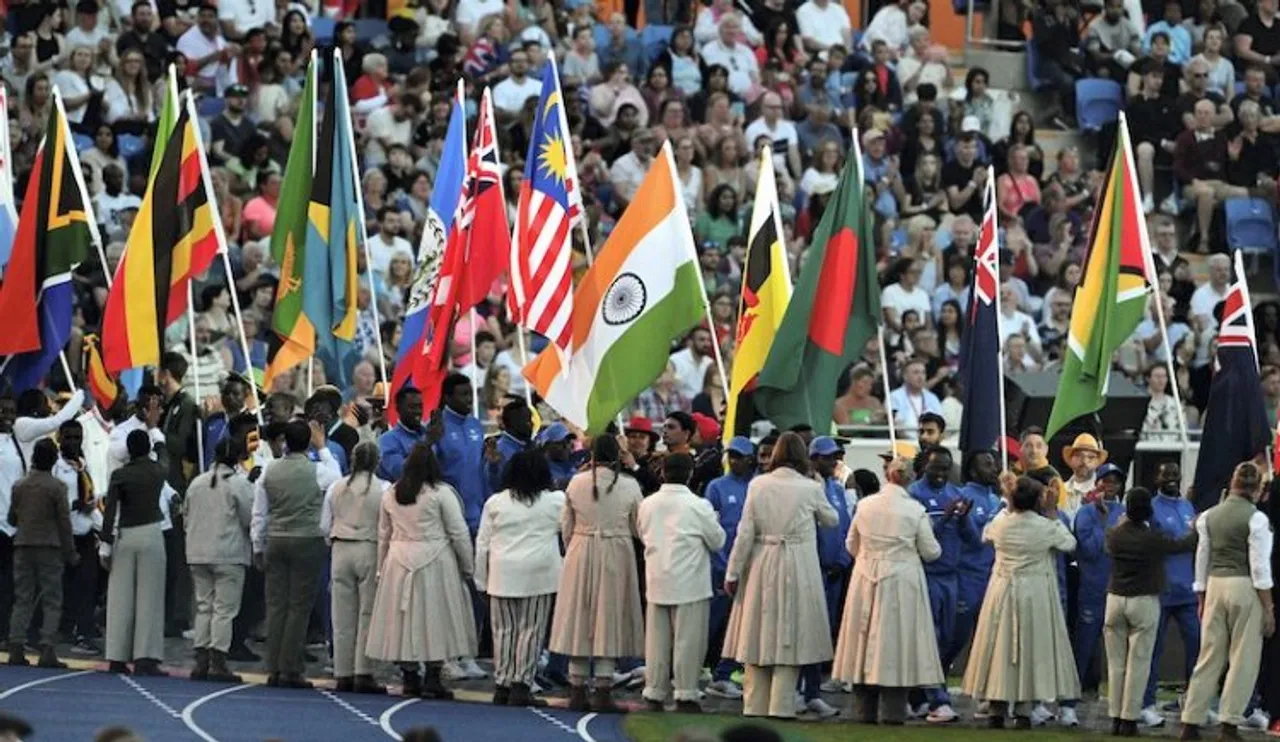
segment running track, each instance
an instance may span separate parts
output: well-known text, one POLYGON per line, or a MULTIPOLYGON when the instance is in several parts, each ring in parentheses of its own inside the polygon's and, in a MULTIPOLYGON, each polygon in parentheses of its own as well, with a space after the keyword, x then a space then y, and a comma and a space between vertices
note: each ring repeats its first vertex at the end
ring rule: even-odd
MULTIPOLYGON (((150 742, 255 742, 275 738, 288 742, 334 740, 401 740, 401 733, 418 726, 433 726, 445 740, 547 742, 624 742, 618 717, 574 713, 561 708, 528 709, 491 706, 476 702, 440 702, 405 699, 395 696, 337 695, 322 687, 308 691, 282 690, 252 684, 234 685, 192 682, 184 678, 131 678, 84 670, 57 671, 0 666, 0 710, 23 717, 35 727, 37 742, 88 742, 96 731, 108 725, 126 725, 150 742)), ((463 691, 467 701, 478 701, 488 696, 463 691)))

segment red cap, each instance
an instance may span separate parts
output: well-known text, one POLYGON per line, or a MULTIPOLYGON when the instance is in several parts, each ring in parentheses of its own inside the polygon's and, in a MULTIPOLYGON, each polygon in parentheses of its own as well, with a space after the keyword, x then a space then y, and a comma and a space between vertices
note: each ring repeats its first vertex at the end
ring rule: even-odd
POLYGON ((709 443, 718 439, 721 433, 721 428, 718 422, 714 419, 701 413, 693 413, 691 416, 695 423, 698 432, 702 440, 709 443))
POLYGON ((639 432, 644 433, 652 437, 658 437, 658 434, 654 431, 652 421, 645 417, 637 415, 632 417, 624 428, 624 433, 639 432))

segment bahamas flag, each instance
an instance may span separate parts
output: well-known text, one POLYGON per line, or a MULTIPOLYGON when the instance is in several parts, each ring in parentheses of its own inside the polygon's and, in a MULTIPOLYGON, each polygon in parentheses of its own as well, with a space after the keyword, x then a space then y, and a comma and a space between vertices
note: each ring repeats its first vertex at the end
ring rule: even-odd
POLYGON ((0 369, 17 394, 39 385, 66 345, 71 329, 73 301, 72 271, 87 257, 96 235, 96 227, 60 97, 55 93, 55 106, 48 120, 45 136, 35 158, 0 295, 0 317, 4 318, 6 332, 0 333, 0 353, 8 356, 0 369))

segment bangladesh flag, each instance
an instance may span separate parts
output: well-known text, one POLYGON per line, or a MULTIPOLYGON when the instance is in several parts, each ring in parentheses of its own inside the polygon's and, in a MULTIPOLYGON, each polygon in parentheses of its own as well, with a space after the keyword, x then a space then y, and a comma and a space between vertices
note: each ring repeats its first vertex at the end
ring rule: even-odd
POLYGON ((1076 418, 1098 411, 1104 406, 1113 358, 1118 348, 1133 334, 1144 315, 1149 288, 1149 248, 1131 143, 1122 113, 1114 155, 1106 183, 1105 195, 1096 213, 1093 236, 1082 277, 1075 294, 1062 373, 1046 432, 1049 439, 1076 418))
POLYGON ((806 261, 759 376, 754 402, 762 415, 784 430, 801 423, 810 424, 821 436, 830 430, 837 385, 842 374, 862 353, 866 344, 875 334, 881 315, 880 292, 877 277, 873 221, 863 176, 861 154, 855 130, 853 154, 848 158, 839 182, 814 233, 806 261))

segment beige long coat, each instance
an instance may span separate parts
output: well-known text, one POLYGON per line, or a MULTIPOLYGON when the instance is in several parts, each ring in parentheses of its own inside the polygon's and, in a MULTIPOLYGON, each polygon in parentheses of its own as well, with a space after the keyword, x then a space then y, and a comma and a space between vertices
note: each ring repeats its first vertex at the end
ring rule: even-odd
POLYGON ((847 549, 854 557, 854 568, 845 604, 833 669, 833 677, 845 682, 886 687, 913 687, 937 685, 944 681, 938 651, 922 563, 937 560, 942 552, 925 508, 897 484, 885 484, 880 493, 861 501, 847 537, 847 549))
POLYGON ((1006 511, 997 516, 984 530, 983 540, 995 546, 995 561, 979 619, 962 686, 965 693, 977 699, 1013 703, 1038 700, 1047 701, 1080 698, 1080 686, 1058 590, 1057 573, 1057 552, 1070 553, 1076 548, 1076 539, 1060 521, 1031 512, 1014 513, 1006 511))
POLYGON ((738 582, 722 655, 746 664, 765 666, 797 666, 827 661, 833 656, 823 583, 816 546, 816 525, 827 527, 838 524, 838 515, 826 498, 821 484, 786 467, 755 478, 749 486, 741 519, 726 570, 725 582, 738 582))
POLYGON ((379 523, 378 553, 379 579, 368 634, 366 656, 383 661, 424 662, 475 656, 478 641, 467 582, 473 572, 472 548, 458 493, 446 484, 424 487, 413 505, 400 505, 395 499, 395 488, 389 488, 382 496, 379 523))
POLYGON ((593 471, 576 474, 566 489, 567 501, 561 515, 561 532, 566 551, 549 642, 550 651, 573 657, 619 658, 644 656, 644 621, 633 538, 637 538, 636 515, 643 496, 639 484, 629 475, 616 475, 607 468, 597 467, 594 471, 594 486, 598 499, 593 494, 593 471))

